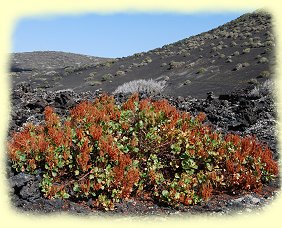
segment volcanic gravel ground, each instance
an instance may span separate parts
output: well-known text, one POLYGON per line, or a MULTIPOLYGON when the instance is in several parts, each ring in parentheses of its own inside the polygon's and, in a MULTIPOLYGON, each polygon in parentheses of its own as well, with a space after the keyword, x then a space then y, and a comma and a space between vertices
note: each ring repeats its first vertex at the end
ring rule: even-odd
MULTIPOLYGON (((55 200, 48 200, 43 197, 39 189, 39 184, 41 179, 41 175, 32 175, 21 173, 17 173, 12 169, 9 160, 7 166, 7 176, 10 188, 11 204, 18 210, 22 212, 31 213, 67 212, 76 214, 107 215, 124 215, 133 216, 156 215, 164 216, 171 215, 185 215, 202 213, 209 214, 227 214, 249 212, 258 209, 262 209, 264 205, 271 203, 274 199, 280 187, 279 179, 275 180, 263 187, 263 191, 259 194, 255 193, 245 192, 238 194, 232 195, 225 193, 215 193, 209 201, 193 206, 181 206, 178 208, 172 208, 165 205, 158 205, 153 200, 131 199, 117 203, 114 211, 102 211, 92 207, 91 200, 87 201, 75 201, 57 199, 55 200)), ((179 109, 187 111, 194 115, 203 110, 207 115, 207 119, 206 124, 214 124, 214 129, 220 131, 224 134, 228 132, 236 133, 241 135, 256 134, 258 139, 270 146, 275 160, 279 159, 277 146, 276 131, 276 107, 269 87, 263 86, 258 89, 251 87, 226 94, 222 94, 216 97, 210 92, 205 99, 198 99, 190 97, 170 97, 162 95, 158 95, 151 97, 153 100, 165 98, 179 109)), ((42 112, 47 105, 53 106, 59 115, 64 116, 68 113, 68 109, 83 100, 93 100, 103 92, 101 91, 76 93, 72 90, 63 90, 54 92, 41 90, 32 88, 28 83, 22 83, 13 89, 11 94, 12 110, 8 138, 10 138, 12 132, 20 130, 24 123, 31 122, 38 124, 43 120, 43 116, 42 112)), ((117 94, 115 97, 117 104, 125 101, 131 94, 117 94)), ((146 94, 140 94, 141 99, 149 96, 146 94)))

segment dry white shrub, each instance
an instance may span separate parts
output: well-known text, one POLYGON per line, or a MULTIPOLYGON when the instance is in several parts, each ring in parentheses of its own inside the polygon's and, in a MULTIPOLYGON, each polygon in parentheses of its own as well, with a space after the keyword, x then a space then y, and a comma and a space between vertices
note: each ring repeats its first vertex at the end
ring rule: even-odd
POLYGON ((267 80, 262 84, 258 86, 257 86, 248 93, 251 95, 257 95, 265 93, 270 93, 274 96, 277 96, 277 93, 275 85, 273 80, 267 79, 269 80, 267 80))
POLYGON ((113 94, 122 93, 127 93, 144 92, 148 94, 157 94, 161 93, 164 89, 166 85, 166 81, 156 81, 152 79, 147 80, 141 79, 140 80, 136 80, 125 83, 122 85, 117 87, 117 88, 113 93, 113 94))

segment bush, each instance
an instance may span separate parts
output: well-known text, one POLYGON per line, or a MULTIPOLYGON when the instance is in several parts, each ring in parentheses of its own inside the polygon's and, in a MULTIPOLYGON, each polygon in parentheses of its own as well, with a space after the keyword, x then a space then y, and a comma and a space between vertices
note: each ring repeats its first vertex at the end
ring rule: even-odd
POLYGON ((119 70, 115 73, 115 76, 124 76, 125 75, 125 71, 119 70))
POLYGON ((259 77, 264 78, 269 78, 271 74, 270 73, 269 71, 262 71, 261 73, 260 71, 259 77))
POLYGON ((241 70, 243 68, 243 64, 242 63, 238 63, 234 68, 233 70, 236 71, 241 70))
POLYGON ((270 47, 266 47, 268 48, 265 48, 263 53, 262 54, 272 53, 273 49, 270 47))
POLYGON ((41 189, 46 198, 69 198, 81 200, 92 198, 93 205, 99 207, 107 209, 114 209, 114 204, 122 199, 126 199, 131 197, 150 198, 157 202, 175 206, 182 204, 187 205, 199 203, 210 198, 213 192, 261 191, 262 184, 278 175, 278 165, 272 158, 272 153, 268 147, 259 143, 254 137, 242 137, 232 134, 222 135, 211 130, 209 126, 204 124, 205 114, 200 112, 195 118, 188 113, 179 111, 165 100, 153 101, 149 99, 140 100, 136 94, 119 106, 115 105, 114 98, 104 95, 98 98, 93 102, 85 101, 70 110, 70 115, 64 121, 48 106, 45 110, 45 124, 39 125, 27 124, 23 130, 14 134, 8 145, 8 155, 12 162, 12 167, 21 172, 36 174, 40 169, 42 173, 41 189))
POLYGON ((183 85, 186 85, 191 84, 191 80, 188 80, 184 81, 183 85))
POLYGON ((141 62, 144 63, 151 63, 152 61, 152 59, 148 56, 141 62))
POLYGON ((108 61, 104 63, 100 64, 103 66, 104 66, 108 68, 112 66, 115 61, 110 61, 112 60, 108 61))
POLYGON ((172 69, 179 68, 185 64, 185 62, 181 61, 182 62, 171 61, 169 64, 169 69, 172 69))
POLYGON ((88 77, 84 78, 85 81, 93 81, 93 80, 95 77, 97 73, 98 72, 91 72, 88 77))
POLYGON ((239 56, 240 55, 239 51, 236 51, 232 54, 235 56, 239 56))
POLYGON ((262 84, 257 84, 256 87, 249 92, 250 95, 258 96, 262 94, 272 93, 272 94, 276 96, 277 95, 275 90, 275 86, 274 85, 273 80, 267 80, 262 84))
POLYGON ((250 50, 250 48, 247 48, 243 50, 243 52, 244 54, 249 53, 250 53, 251 48, 250 50))
POLYGON ((142 80, 136 80, 125 83, 117 88, 113 93, 113 94, 122 93, 127 93, 144 92, 148 94, 157 94, 161 93, 164 89, 166 84, 166 81, 158 81, 158 82, 151 79, 150 80, 146 80, 140 79, 142 80))
POLYGON ((242 63, 243 68, 244 67, 247 67, 251 65, 249 64, 251 63, 246 62, 242 63))
POLYGON ((219 58, 225 58, 225 54, 219 54, 219 58))
POLYGON ((199 70, 195 73, 199 74, 202 74, 206 72, 208 70, 206 68, 203 67, 199 68, 199 70))
POLYGON ((275 46, 275 43, 273 41, 269 40, 265 41, 264 45, 267 46, 275 46))
POLYGON ((211 52, 216 52, 218 50, 217 47, 212 47, 211 52))
POLYGON ((73 67, 67 67, 64 69, 65 75, 68 75, 75 72, 75 68, 73 67))
POLYGON ((258 85, 259 84, 257 80, 258 79, 253 78, 248 81, 249 84, 258 85))
POLYGON ((237 44, 235 41, 232 41, 230 45, 232 46, 230 47, 234 47, 238 45, 237 44))
POLYGON ((94 71, 95 72, 91 72, 89 75, 89 77, 94 78, 92 77, 96 77, 94 76, 98 73, 94 71))
POLYGON ((113 75, 109 73, 106 74, 102 76, 102 81, 107 81, 112 79, 113 77, 113 75))
POLYGON ((258 62, 261 63, 268 63, 268 59, 265 57, 261 57, 258 62))
POLYGON ((55 76, 51 79, 54 81, 58 81, 62 79, 63 79, 63 77, 58 75, 55 76))

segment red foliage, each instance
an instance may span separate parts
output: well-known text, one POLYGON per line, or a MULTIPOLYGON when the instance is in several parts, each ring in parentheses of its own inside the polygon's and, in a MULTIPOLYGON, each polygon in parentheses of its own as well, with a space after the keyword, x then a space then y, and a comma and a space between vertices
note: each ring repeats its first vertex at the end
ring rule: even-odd
POLYGON ((122 197, 128 198, 133 189, 133 185, 139 181, 140 175, 138 169, 134 168, 132 168, 128 170, 126 175, 122 180, 122 197))
POLYGON ((208 200, 211 196, 212 194, 213 188, 210 182, 208 182, 204 184, 203 183, 201 193, 202 197, 204 200, 208 200))
POLYGON ((196 118, 199 122, 203 122, 206 118, 206 114, 202 112, 200 112, 196 117, 196 118))
POLYGON ((54 148, 51 144, 47 149, 46 152, 45 159, 48 165, 50 170, 54 170, 52 169, 57 166, 58 163, 58 159, 54 156, 54 148))
POLYGON ((144 99, 139 102, 139 109, 142 111, 148 112, 150 108, 150 101, 151 103, 150 99, 146 98, 148 99, 144 99))
POLYGON ((139 95, 136 93, 134 94, 125 102, 124 102, 122 106, 124 110, 128 110, 135 111, 135 105, 134 103, 139 101, 139 95))
POLYGON ((234 173, 234 165, 232 161, 228 159, 226 162, 226 167, 228 172, 230 173, 234 173))
POLYGON ((99 143, 100 152, 100 156, 102 156, 102 157, 106 154, 108 154, 110 159, 114 161, 118 161, 119 157, 119 156, 121 153, 117 147, 113 145, 113 137, 110 135, 106 135, 108 136, 104 138, 100 138, 99 143))
POLYGON ((266 165, 266 170, 274 174, 274 175, 278 175, 279 174, 278 165, 272 158, 272 154, 269 148, 267 147, 266 147, 263 154, 262 155, 262 160, 266 165))
POLYGON ((128 123, 123 122, 121 125, 122 129, 124 130, 128 130, 130 126, 128 123))
POLYGON ((88 179, 83 179, 85 180, 81 181, 80 186, 81 191, 86 194, 89 194, 90 186, 91 188, 90 184, 90 180, 88 179))
POLYGON ((72 131, 71 122, 69 121, 65 121, 64 126, 65 129, 64 130, 63 144, 64 144, 66 148, 70 148, 72 144, 72 131))
POLYGON ((47 126, 51 126, 59 124, 59 118, 57 114, 55 114, 53 108, 49 106, 48 106, 46 107, 45 108, 44 113, 45 117, 45 121, 47 126))
POLYGON ((90 110, 91 107, 90 102, 84 101, 82 102, 81 102, 73 108, 70 111, 70 112, 72 119, 77 121, 77 122, 81 121, 83 117, 88 116, 89 111, 93 112, 92 111, 94 110, 90 110))
POLYGON ((126 167, 132 164, 132 161, 129 155, 127 154, 120 153, 118 157, 118 165, 116 165, 113 169, 113 171, 115 175, 115 184, 118 185, 120 184, 120 182, 124 177, 124 172, 126 167))
POLYGON ((57 129, 53 127, 49 127, 48 130, 48 134, 53 141, 54 144, 58 146, 64 145, 63 144, 65 132, 61 129, 57 129))
POLYGON ((64 186, 60 185, 52 185, 50 188, 48 194, 47 192, 48 198, 53 198, 51 197, 55 196, 55 194, 61 191, 62 189, 63 191, 64 186))
POLYGON ((81 128, 76 128, 76 134, 79 141, 82 141, 85 137, 84 130, 81 128))
POLYGON ((38 151, 39 150, 41 152, 43 152, 48 148, 49 144, 46 140, 44 134, 39 134, 37 138, 38 151))
POLYGON ((91 147, 89 144, 89 139, 88 141, 87 137, 83 143, 82 147, 80 149, 76 159, 77 163, 82 170, 84 172, 88 170, 91 166, 91 164, 89 164, 90 159, 91 147))
POLYGON ((93 139, 98 141, 102 135, 102 127, 94 125, 91 125, 89 128, 89 132, 93 139))
POLYGON ((179 111, 166 100, 152 101, 148 99, 140 101, 137 93, 124 103, 121 110, 131 110, 130 114, 134 116, 128 120, 120 120, 121 111, 114 103, 114 98, 104 95, 92 102, 84 101, 70 111, 70 118, 63 123, 50 106, 45 108, 45 125, 37 126, 29 124, 20 133, 14 133, 12 140, 8 143, 8 154, 14 163, 18 163, 17 170, 27 171, 34 170, 42 165, 48 175, 50 175, 54 183, 51 187, 45 186, 46 195, 50 197, 61 191, 65 191, 64 187, 73 184, 74 180, 68 182, 61 185, 55 185, 70 177, 74 177, 79 184, 80 192, 87 196, 92 190, 99 191, 97 198, 101 192, 103 204, 107 204, 113 197, 127 198, 134 194, 134 185, 137 185, 141 177, 146 176, 145 183, 141 186, 144 191, 143 195, 150 195, 146 189, 160 192, 170 187, 170 194, 166 197, 172 201, 178 201, 174 198, 179 193, 179 201, 187 206, 197 201, 192 197, 196 195, 206 200, 211 197, 213 190, 223 189, 228 191, 243 190, 261 191, 263 175, 270 179, 279 174, 278 165, 272 158, 272 153, 268 147, 260 144, 254 136, 244 137, 228 133, 223 139, 221 134, 212 131, 210 127, 202 123, 206 117, 205 113, 200 113, 192 120, 189 113, 179 111), (196 164, 193 168, 189 185, 182 179, 175 185, 167 185, 174 182, 175 172, 186 172, 188 162, 196 164), (154 164, 154 170, 150 168, 149 156, 153 153, 158 156, 154 164), (126 153, 120 150, 124 143, 131 149, 126 153), (139 158, 140 160, 137 167, 133 166, 133 159, 139 158), (75 169, 79 169, 80 178, 72 174, 75 169), (157 181, 161 175, 166 179, 162 184, 157 181), (132 126, 133 134, 124 133, 132 126), (116 190, 112 198, 108 198, 112 190, 116 190), (138 120, 141 126, 138 130, 138 120), (136 147, 140 150, 130 150, 136 147), (100 171, 105 170, 106 175, 100 171), (85 178, 91 174, 91 178, 85 178), (111 124, 107 125, 108 120, 111 124))
POLYGON ((183 204, 187 206, 191 204, 193 201, 192 202, 192 198, 188 197, 185 197, 183 204))

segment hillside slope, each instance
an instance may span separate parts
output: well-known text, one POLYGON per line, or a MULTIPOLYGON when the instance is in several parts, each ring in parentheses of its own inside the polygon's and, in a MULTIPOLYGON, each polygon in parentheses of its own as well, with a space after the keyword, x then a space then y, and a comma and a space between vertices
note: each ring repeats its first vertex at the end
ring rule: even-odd
MULTIPOLYGON (((36 86, 52 90, 66 89, 71 88, 78 92, 87 91, 93 91, 100 89, 111 92, 124 83, 134 80, 141 79, 165 80, 167 84, 163 94, 175 96, 186 96, 190 95, 198 98, 202 98, 206 97, 207 92, 213 91, 215 95, 236 89, 245 87, 251 84, 260 84, 273 75, 273 67, 275 63, 275 57, 273 54, 273 48, 275 45, 275 40, 272 32, 271 15, 260 12, 253 12, 255 13, 245 14, 238 18, 214 29, 147 52, 137 53, 131 56, 115 59, 91 59, 95 64, 88 64, 87 67, 76 67, 78 62, 84 62, 74 56, 74 60, 68 61, 73 66, 61 69, 67 65, 64 60, 60 61, 56 58, 57 67, 62 67, 52 79, 47 75, 52 75, 52 73, 39 74, 35 72, 28 80, 36 86)), ((14 84, 27 79, 20 76, 14 78, 14 84)), ((27 68, 31 68, 33 64, 23 61, 21 65, 27 68)), ((50 61, 50 68, 54 67, 54 62, 50 61)), ((47 52, 46 55, 42 55, 42 63, 44 56, 50 55, 47 52)), ((24 55, 22 59, 28 59, 24 55)))
POLYGON ((65 76, 72 72, 77 71, 84 70, 94 66, 102 62, 110 60, 109 58, 103 58, 85 55, 64 52, 56 51, 35 51, 33 52, 12 53, 10 61, 11 63, 11 74, 13 85, 23 81, 30 83, 36 87, 48 88, 51 86, 56 86, 58 81, 62 79, 62 76, 65 76), (47 85, 49 81, 50 85, 47 85))
MULTIPOLYGON (((193 117, 203 111, 206 115, 205 124, 211 124, 211 128, 224 135, 234 133, 241 136, 256 135, 257 139, 271 149, 274 160, 280 163, 277 133, 277 104, 273 98, 273 80, 266 80, 273 77, 275 60, 273 53, 275 42, 272 32, 271 19, 270 15, 261 13, 254 13, 244 15, 233 21, 210 31, 146 52, 118 59, 103 59, 68 53, 48 52, 40 52, 14 54, 11 76, 13 80, 13 89, 11 93, 11 108, 8 136, 8 140, 27 123, 42 124, 45 117, 44 110, 47 106, 51 106, 62 119, 67 118, 70 109, 84 100, 92 101, 104 93, 99 88, 112 93, 121 84, 138 79, 145 79, 166 80, 167 86, 163 94, 149 95, 153 100, 166 99, 179 110, 189 112, 193 117), (207 95, 210 91, 219 96, 207 95), (236 90, 238 88, 247 86, 248 88, 236 90), (66 91, 61 88, 72 88, 66 91), (257 86, 249 87, 250 83, 257 86)), ((44 174, 40 168, 36 175, 19 172, 14 169, 12 161, 8 158, 7 165, 7 178, 10 184, 9 191, 11 206, 24 212, 48 213, 55 212, 95 215, 155 215, 159 216, 204 214, 209 215, 238 214, 263 211, 266 205, 272 203, 281 188, 280 176, 269 182, 265 179, 260 193, 249 188, 233 191, 214 191, 209 200, 196 205, 185 206, 180 204, 178 208, 173 208, 149 198, 134 196, 116 203, 113 211, 104 212, 94 204, 95 196, 90 195, 84 198, 54 199, 49 199, 43 196, 40 185, 44 174)), ((131 94, 116 94, 114 97, 116 104, 121 105, 131 94)), ((77 181, 82 181, 91 172, 78 174, 77 181)), ((148 153, 155 154, 155 143, 148 153)), ((146 98, 148 94, 140 93, 140 99, 146 98)), ((242 171, 237 161, 233 162, 242 171)), ((139 141, 140 149, 143 145, 143 141, 139 141)), ((75 155, 78 147, 73 147, 75 155)), ((201 170, 198 178, 202 180, 201 170)), ((231 150, 235 154, 239 153, 235 150, 231 150)), ((205 167, 201 162, 198 166, 205 167)), ((165 150, 159 154, 166 154, 165 150)))

